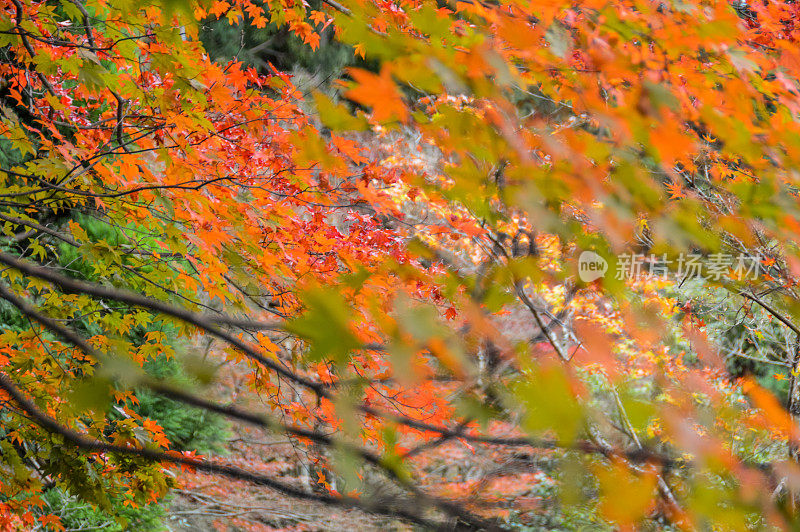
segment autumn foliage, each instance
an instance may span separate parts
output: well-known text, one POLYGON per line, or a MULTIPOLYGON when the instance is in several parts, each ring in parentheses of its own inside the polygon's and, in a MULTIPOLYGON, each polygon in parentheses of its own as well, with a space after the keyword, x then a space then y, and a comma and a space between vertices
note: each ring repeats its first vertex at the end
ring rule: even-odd
POLYGON ((426 528, 503 529, 792 529, 800 524, 800 389, 799 208, 800 164, 800 9, 793 1, 631 0, 544 1, 328 1, 315 7, 295 0, 213 1, 4 0, 0 7, 0 299, 0 530, 66 529, 46 500, 55 488, 106 512, 121 527, 134 526, 125 512, 160 504, 184 475, 205 474, 335 506, 354 507, 426 528), (209 457, 168 437, 166 425, 141 413, 141 397, 160 397, 286 439, 303 450, 306 485, 283 478, 261 463, 209 457), (353 60, 337 79, 310 85, 268 63, 214 62, 200 39, 201 26, 217 19, 243 29, 277 27, 316 54, 330 38, 351 48, 353 60), (606 265, 604 275, 585 277, 581 256, 606 265), (151 369, 167 360, 181 370, 182 381, 151 369), (688 275, 687 256, 706 275, 688 275))

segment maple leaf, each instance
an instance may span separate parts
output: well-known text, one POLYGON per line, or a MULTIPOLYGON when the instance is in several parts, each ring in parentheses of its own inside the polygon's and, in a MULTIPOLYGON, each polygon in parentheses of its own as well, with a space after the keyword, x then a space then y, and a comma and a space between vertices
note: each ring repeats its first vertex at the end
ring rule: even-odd
POLYGON ((328 18, 326 14, 320 11, 312 10, 310 13, 310 18, 315 24, 320 25, 325 24, 328 18))
POLYGON ((668 182, 666 186, 669 192, 669 199, 678 199, 685 198, 686 196, 683 188, 680 184, 672 182, 668 182))
POLYGON ((227 1, 215 1, 212 5, 210 12, 218 18, 225 14, 230 10, 231 6, 227 1))
POLYGON ((41 522, 44 527, 49 527, 55 530, 64 532, 65 528, 60 518, 55 515, 49 514, 47 515, 43 515, 39 517, 39 521, 41 522))
POLYGON ((408 114, 408 110, 399 93, 391 75, 391 68, 385 65, 382 69, 379 76, 365 70, 356 68, 349 68, 348 72, 358 85, 345 93, 346 97, 361 104, 372 108, 373 116, 378 122, 385 122, 395 118, 402 122, 406 121, 408 114))
POLYGON ((365 58, 366 54, 366 48, 364 44, 359 43, 354 46, 354 54, 359 56, 363 59, 365 58))

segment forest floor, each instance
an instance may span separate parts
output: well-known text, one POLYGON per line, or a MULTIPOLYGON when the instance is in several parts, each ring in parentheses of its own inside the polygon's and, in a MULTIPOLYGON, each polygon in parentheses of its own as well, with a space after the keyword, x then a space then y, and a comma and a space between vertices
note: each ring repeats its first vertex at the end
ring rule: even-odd
MULTIPOLYGON (((403 531, 411 529, 402 523, 356 510, 338 508, 312 501, 294 499, 268 488, 222 478, 217 476, 184 471, 178 474, 178 489, 174 489, 164 522, 170 531, 246 531, 261 532, 282 530, 295 531, 403 531)), ((231 442, 229 454, 224 457, 225 462, 248 467, 270 475, 283 482, 302 488, 303 481, 291 459, 296 450, 287 442, 246 442, 231 442), (255 458, 256 454, 264 456, 260 465, 255 458)))
MULTIPOLYGON (((252 532, 293 531, 374 531, 396 532, 412 530, 409 526, 399 521, 351 509, 333 507, 319 502, 292 498, 269 488, 214 475, 183 470, 177 472, 177 486, 166 505, 164 524, 169 532, 244 531, 252 532)), ((224 453, 218 456, 204 455, 209 460, 215 460, 268 476, 278 481, 307 491, 318 487, 317 474, 304 472, 298 464, 309 463, 306 447, 291 442, 284 437, 255 428, 234 423, 230 426, 224 453)), ((264 408, 262 401, 248 390, 245 383, 249 371, 240 365, 222 362, 222 374, 213 393, 221 403, 231 402, 240 408, 256 411, 264 408)), ((220 363, 223 357, 212 353, 211 357, 220 363)))

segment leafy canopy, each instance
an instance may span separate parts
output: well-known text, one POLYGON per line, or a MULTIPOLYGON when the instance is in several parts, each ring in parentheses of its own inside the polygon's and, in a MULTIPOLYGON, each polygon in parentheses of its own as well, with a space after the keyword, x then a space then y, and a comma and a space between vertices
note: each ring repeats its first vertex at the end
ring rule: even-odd
POLYGON ((55 514, 32 511, 67 493, 111 513, 116 500, 135 507, 162 499, 174 483, 164 466, 180 466, 266 486, 287 495, 365 509, 434 528, 454 522, 466 528, 644 526, 737 529, 797 526, 798 306, 797 185, 800 154, 798 6, 782 0, 745 4, 710 0, 541 2, 328 1, 315 7, 291 0, 190 2, 8 1, 0 8, 0 219, 3 223, 0 366, 1 519, 10 526, 64 528, 55 514), (203 458, 174 438, 179 431, 151 409, 135 409, 137 398, 162 398, 288 436, 314 455, 322 492, 300 488, 248 465, 203 458), (364 60, 323 91, 312 91, 255 53, 205 50, 205 43, 238 29, 242 44, 258 35, 317 58, 330 53, 329 76, 337 73, 349 48, 364 60), (679 269, 688 254, 706 266, 732 256, 756 257, 757 275, 746 276, 730 261, 702 280, 654 274, 657 260, 679 269), (197 354, 204 346, 245 376, 258 408, 248 410, 216 400, 229 374, 197 354), (588 250, 609 266, 604 277, 582 280, 579 257, 588 250), (645 275, 623 275, 630 255, 646 260, 645 275), (184 367, 181 372, 152 372, 165 359, 184 367))

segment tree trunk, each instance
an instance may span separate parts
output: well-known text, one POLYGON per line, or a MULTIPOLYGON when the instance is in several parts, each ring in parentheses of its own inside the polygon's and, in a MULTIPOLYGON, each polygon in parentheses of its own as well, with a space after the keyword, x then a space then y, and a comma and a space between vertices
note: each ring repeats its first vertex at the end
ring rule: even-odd
MULTIPOLYGON (((800 335, 797 335, 795 342, 793 356, 791 362, 791 373, 789 381, 789 388, 787 409, 796 425, 800 419, 800 379, 797 377, 800 372, 800 335)), ((800 463, 800 448, 796 442, 792 440, 790 435, 789 448, 789 457, 796 462, 800 463)))

